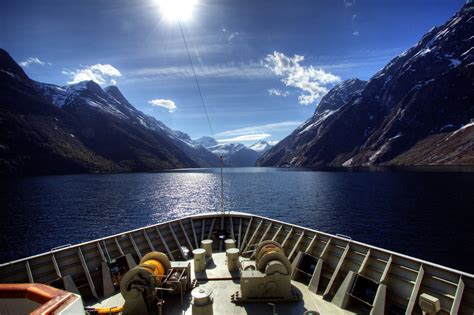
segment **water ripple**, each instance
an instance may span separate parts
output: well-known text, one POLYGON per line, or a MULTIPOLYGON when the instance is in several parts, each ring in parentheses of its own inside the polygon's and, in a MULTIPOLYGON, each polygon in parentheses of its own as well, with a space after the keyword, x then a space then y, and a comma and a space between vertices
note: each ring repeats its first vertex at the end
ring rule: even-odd
MULTIPOLYGON (((472 272, 473 268, 465 257, 474 257, 474 232, 472 228, 474 196, 471 190, 474 185, 474 173, 396 172, 324 172, 246 168, 242 169, 225 169, 225 210, 249 212, 328 232, 350 235, 354 239, 472 272)), ((53 176, 0 180, 0 236, 0 261, 6 261, 46 251, 53 247, 68 243, 77 243, 192 214, 215 211, 220 208, 220 179, 218 170, 202 169, 159 173, 53 176)))

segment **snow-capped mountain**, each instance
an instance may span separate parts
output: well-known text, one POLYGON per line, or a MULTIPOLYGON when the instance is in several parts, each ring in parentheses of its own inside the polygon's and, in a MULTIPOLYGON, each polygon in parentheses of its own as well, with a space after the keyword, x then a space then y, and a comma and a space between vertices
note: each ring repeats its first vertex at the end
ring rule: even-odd
POLYGON ((267 151, 273 146, 268 143, 268 142, 261 140, 249 146, 249 149, 253 150, 261 154, 262 154, 267 151))
POLYGON ((147 115, 140 111, 130 104, 120 91, 117 86, 110 86, 103 89, 93 81, 83 81, 76 84, 63 86, 59 86, 37 82, 34 82, 44 96, 48 99, 55 105, 60 108, 80 105, 93 107, 98 110, 115 116, 122 119, 127 119, 148 129, 156 131, 162 131, 172 138, 181 141, 190 146, 196 145, 186 133, 169 128, 165 124, 151 116, 147 115))
POLYGON ((221 156, 226 157, 247 148, 243 144, 237 143, 227 143, 225 144, 220 144, 210 147, 209 148, 210 151, 217 155, 221 156))
MULTIPOLYGON (((206 148, 216 156, 220 159, 221 155, 223 157, 223 161, 226 166, 234 166, 238 167, 243 166, 254 166, 257 159, 261 153, 246 147, 245 145, 238 143, 231 143, 219 144, 214 138, 207 136, 194 140, 195 143, 201 146, 206 148)), ((264 146, 263 142, 260 146, 264 146)))
POLYGON ((257 165, 268 166, 299 166, 342 165, 346 166, 380 164, 474 164, 474 126, 470 123, 474 116, 474 21, 473 17, 474 3, 467 4, 444 25, 432 29, 415 45, 391 61, 366 83, 349 84, 347 81, 331 90, 322 100, 314 115, 287 137, 267 152, 258 160, 257 165))
POLYGON ((218 142, 213 138, 208 136, 204 136, 200 138, 194 140, 194 142, 206 148, 209 148, 218 145, 218 142))
POLYGON ((225 144, 220 144, 207 148, 218 157, 222 156, 225 164, 229 166, 254 166, 256 161, 259 157, 259 153, 248 148, 244 145, 239 143, 229 143, 225 144))
POLYGON ((110 86, 103 89, 98 85, 92 81, 85 81, 77 84, 60 87, 48 84, 37 83, 44 96, 49 98, 56 106, 66 109, 70 106, 78 106, 79 103, 85 106, 91 106, 98 110, 109 114, 114 115, 118 118, 127 120, 138 126, 141 126, 155 132, 164 134, 176 145, 193 159, 198 166, 204 167, 217 166, 219 161, 208 151, 201 147, 191 139, 189 135, 183 132, 171 129, 163 123, 151 116, 145 114, 131 105, 116 86, 110 86))
POLYGON ((25 174, 86 172, 96 171, 105 172, 151 170, 167 168, 214 166, 219 165, 219 159, 213 154, 197 144, 185 133, 171 129, 156 119, 143 113, 130 104, 115 85, 104 89, 92 81, 87 81, 65 86, 59 86, 31 81, 21 68, 4 50, 0 50, 0 105, 2 110, 0 114, 0 173, 25 174))
POLYGON ((122 119, 128 119, 132 110, 129 108, 123 108, 119 102, 109 95, 96 83, 92 81, 84 81, 74 84, 63 86, 58 86, 51 84, 47 84, 33 81, 34 85, 38 87, 39 92, 52 103, 59 108, 66 108, 69 106, 85 106, 92 107, 105 113, 110 114, 122 119))

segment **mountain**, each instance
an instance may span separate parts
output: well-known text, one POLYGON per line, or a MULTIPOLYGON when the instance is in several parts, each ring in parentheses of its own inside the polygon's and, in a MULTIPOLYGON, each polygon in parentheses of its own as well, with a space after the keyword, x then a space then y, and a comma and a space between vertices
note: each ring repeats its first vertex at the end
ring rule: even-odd
POLYGON ((259 153, 262 154, 267 151, 273 146, 268 143, 268 142, 261 140, 249 146, 249 150, 250 149, 259 153))
POLYGON ((226 144, 221 144, 210 147, 208 149, 217 156, 222 156, 225 164, 229 166, 240 167, 255 166, 255 163, 260 155, 259 153, 248 148, 242 144, 238 143, 230 143, 226 144))
POLYGON ((218 142, 213 138, 208 136, 204 136, 204 137, 199 138, 195 140, 194 141, 198 144, 206 148, 212 147, 218 145, 218 142))
MULTIPOLYGON (((224 164, 227 166, 242 167, 255 166, 255 162, 262 153, 252 148, 248 148, 242 144, 238 143, 234 143, 220 144, 212 137, 205 136, 198 139, 194 140, 194 142, 205 148, 214 154, 219 160, 222 155, 224 164)), ((261 143, 257 143, 252 146, 259 149, 264 150, 266 146, 269 146, 269 144, 263 141, 261 143)))
POLYGON ((116 172, 157 170, 167 168, 194 167, 213 165, 218 165, 218 160, 212 153, 193 143, 189 136, 181 132, 172 130, 157 120, 140 112, 127 101, 117 87, 102 88, 91 80, 63 87, 32 81, 6 51, 0 49, 0 174, 53 174, 91 172, 116 172))
POLYGON ((128 109, 130 109, 130 119, 135 119, 135 123, 144 124, 147 128, 164 133, 170 138, 172 142, 193 159, 196 164, 200 167, 215 167, 219 166, 220 162, 211 152, 207 150, 191 139, 189 135, 181 131, 171 129, 161 122, 150 116, 146 115, 132 106, 124 97, 116 86, 111 86, 104 89, 106 92, 120 102, 124 108, 124 112, 128 109))
POLYGON ((348 101, 359 96, 362 90, 365 86, 367 82, 356 79, 351 79, 345 81, 331 89, 321 100, 313 116, 301 125, 287 137, 282 140, 277 144, 262 154, 258 160, 256 165, 267 166, 298 166, 293 164, 301 159, 297 156, 301 154, 311 141, 317 138, 326 123, 332 119, 334 114, 338 112, 343 105, 348 101))
POLYGON ((340 84, 336 86, 322 98, 315 111, 315 115, 320 114, 328 110, 336 110, 338 109, 347 103, 353 98, 359 96, 365 86, 367 82, 356 78, 354 78, 345 81, 340 84))
POLYGON ((299 166, 340 165, 347 166, 380 164, 387 165, 427 165, 474 164, 474 63, 474 21, 473 17, 474 3, 468 3, 445 24, 431 29, 417 44, 393 59, 366 83, 349 84, 347 81, 334 88, 323 98, 314 115, 287 137, 267 152, 257 161, 257 165, 266 166, 299 166), (335 97, 336 93, 344 97, 335 97))

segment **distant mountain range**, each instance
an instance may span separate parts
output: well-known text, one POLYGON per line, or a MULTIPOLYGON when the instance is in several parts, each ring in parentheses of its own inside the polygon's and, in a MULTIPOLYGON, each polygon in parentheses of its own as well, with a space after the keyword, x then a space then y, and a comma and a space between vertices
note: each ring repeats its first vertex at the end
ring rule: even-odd
POLYGON ((263 142, 254 145, 257 152, 248 148, 241 144, 231 144, 219 145, 217 141, 210 137, 205 137, 194 141, 186 133, 169 128, 160 121, 136 109, 124 96, 116 86, 102 88, 93 81, 85 81, 75 84, 63 86, 37 82, 30 79, 22 69, 5 50, 0 49, 0 175, 58 174, 92 172, 120 172, 145 171, 189 167, 215 167, 220 165, 220 156, 224 157, 225 166, 253 166, 260 155, 269 145, 263 142))
POLYGON ((474 3, 467 4, 444 25, 432 28, 417 44, 392 60, 367 82, 355 79, 344 81, 323 97, 313 116, 295 130, 291 134, 261 156, 256 164, 262 166, 312 167, 325 165, 334 166, 385 165, 425 165, 474 164, 474 3))
POLYGON ((254 166, 256 161, 260 155, 259 153, 248 148, 242 144, 238 143, 229 143, 225 144, 219 144, 215 146, 207 148, 212 152, 218 156, 222 156, 225 164, 229 166, 254 166))
POLYGON ((219 158, 203 147, 192 141, 188 134, 170 129, 161 122, 150 116, 146 115, 131 105, 116 86, 111 86, 104 89, 92 81, 87 81, 65 86, 59 86, 37 82, 29 79, 21 67, 4 50, 0 50, 0 174, 53 174, 91 172, 116 172, 143 171, 187 167, 207 167, 219 165, 219 158))
POLYGON ((203 146, 220 158, 222 155, 224 164, 227 166, 242 167, 247 167, 254 166, 258 158, 272 146, 267 141, 259 141, 248 147, 239 143, 231 143, 219 144, 213 137, 202 137, 194 141, 203 146))

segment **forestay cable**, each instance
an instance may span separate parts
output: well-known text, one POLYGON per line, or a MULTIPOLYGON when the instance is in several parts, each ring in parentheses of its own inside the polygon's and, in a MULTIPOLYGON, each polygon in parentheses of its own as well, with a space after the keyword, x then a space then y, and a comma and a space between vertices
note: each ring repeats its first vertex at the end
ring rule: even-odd
MULTIPOLYGON (((214 132, 212 126, 205 103, 202 92, 192 59, 190 54, 188 45, 179 16, 177 19, 180 31, 185 47, 187 55, 193 74, 200 98, 207 120, 212 137, 215 138, 214 132)), ((220 210, 223 215, 225 213, 224 208, 224 193, 223 170, 223 158, 224 157, 220 156, 220 166, 221 188, 221 195, 220 210)), ((223 225, 223 220, 221 220, 221 225, 223 225)))
POLYGON ((207 120, 211 133, 211 134, 214 139, 214 134, 210 119, 208 113, 207 108, 205 104, 201 89, 196 73, 192 59, 189 50, 182 26, 179 17, 178 19, 178 23, 182 37, 185 47, 190 65, 191 66, 195 81, 199 94, 201 101, 207 120))

